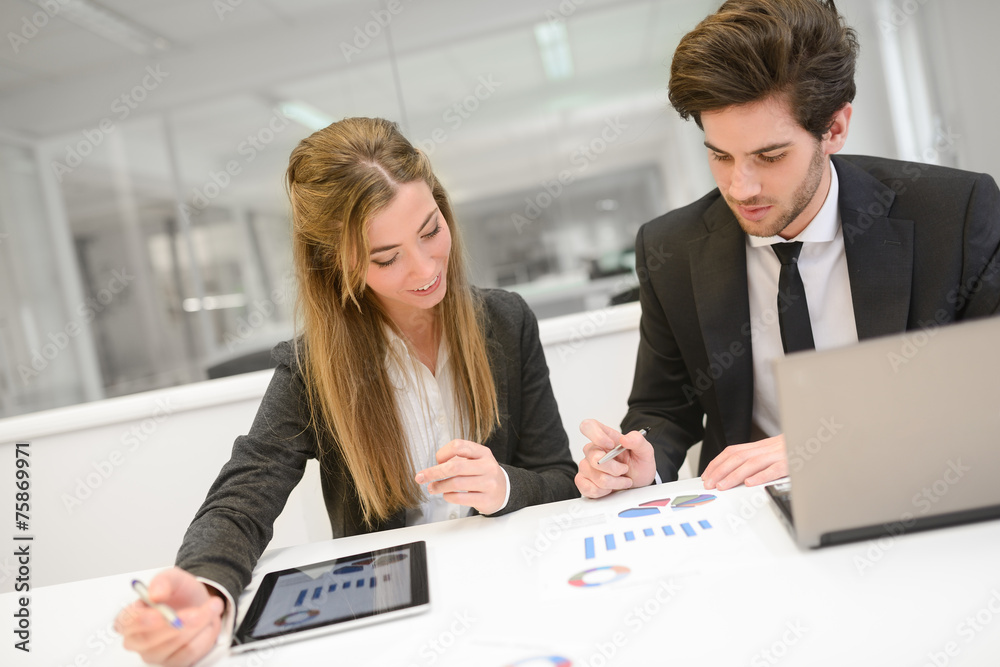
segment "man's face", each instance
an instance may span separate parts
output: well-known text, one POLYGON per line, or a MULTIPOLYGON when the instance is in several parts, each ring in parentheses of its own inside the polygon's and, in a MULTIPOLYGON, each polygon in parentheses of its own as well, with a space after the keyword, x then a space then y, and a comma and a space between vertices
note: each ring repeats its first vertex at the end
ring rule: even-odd
MULTIPOLYGON (((763 101, 702 113, 701 117, 711 170, 717 185, 743 230, 750 235, 764 237, 779 235, 786 239, 794 237, 804 229, 823 206, 830 184, 830 171, 828 155, 840 149, 844 139, 837 140, 836 130, 818 141, 795 121, 783 96, 774 96, 763 101)), ((846 122, 843 134, 846 139, 846 122)))

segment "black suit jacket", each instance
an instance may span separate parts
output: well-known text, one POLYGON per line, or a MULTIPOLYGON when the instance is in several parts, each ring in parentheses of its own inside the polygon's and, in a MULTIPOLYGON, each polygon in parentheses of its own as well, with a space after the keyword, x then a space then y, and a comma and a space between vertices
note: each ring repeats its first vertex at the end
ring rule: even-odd
MULTIPOLYGON (((302 475, 308 459, 317 457, 317 434, 310 428, 303 381, 290 341, 277 345, 272 354, 278 365, 248 434, 236 438, 231 458, 223 468, 186 533, 175 564, 192 573, 223 585, 236 599, 249 581, 254 565, 272 537, 272 525, 302 475)), ((574 481, 576 471, 551 387, 535 316, 519 295, 499 290, 480 290, 486 317, 487 350, 498 396, 500 425, 485 443, 511 480, 508 504, 496 516, 527 506, 579 496, 574 481)), ((355 486, 337 457, 333 456, 321 466, 321 487, 334 538, 405 526, 404 511, 369 529, 364 523, 355 486)))
MULTIPOLYGON (((750 441, 753 403, 753 374, 745 235, 717 189, 695 202, 651 221, 640 228, 635 245, 642 311, 638 356, 628 412, 622 423, 623 432, 645 427, 655 451, 657 470, 664 481, 673 480, 690 446, 703 439, 699 473, 727 446, 750 441)), ((860 156, 833 156, 840 183, 839 204, 858 336, 860 340, 997 313, 1000 302, 1000 192, 991 176, 927 165, 860 156)))

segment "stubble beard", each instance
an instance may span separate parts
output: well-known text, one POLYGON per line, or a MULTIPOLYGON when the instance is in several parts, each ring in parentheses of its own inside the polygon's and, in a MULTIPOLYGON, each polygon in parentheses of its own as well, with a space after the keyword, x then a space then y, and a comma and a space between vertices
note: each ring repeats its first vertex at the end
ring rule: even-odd
POLYGON ((790 207, 775 220, 762 229, 759 223, 744 220, 738 212, 737 206, 765 206, 770 204, 766 201, 753 199, 738 202, 726 197, 727 202, 741 228, 748 235, 766 238, 777 236, 796 220, 809 205, 816 194, 822 181, 825 154, 818 143, 805 177, 800 185, 793 194, 790 207))

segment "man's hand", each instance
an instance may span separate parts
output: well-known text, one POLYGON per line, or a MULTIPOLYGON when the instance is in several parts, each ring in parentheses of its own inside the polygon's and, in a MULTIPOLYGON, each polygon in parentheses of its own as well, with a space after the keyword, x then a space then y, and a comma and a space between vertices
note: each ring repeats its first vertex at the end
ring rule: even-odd
POLYGON ((575 483, 584 497, 599 498, 617 490, 650 485, 655 479, 655 463, 652 445, 637 430, 623 435, 613 428, 591 419, 581 422, 580 432, 590 440, 584 447, 584 459, 580 461, 575 483), (619 444, 625 446, 625 450, 615 458, 603 464, 597 463, 608 452, 619 444))
POLYGON ((706 489, 726 490, 742 484, 753 486, 779 479, 789 474, 783 434, 754 442, 729 446, 708 465, 702 475, 702 480, 706 489))

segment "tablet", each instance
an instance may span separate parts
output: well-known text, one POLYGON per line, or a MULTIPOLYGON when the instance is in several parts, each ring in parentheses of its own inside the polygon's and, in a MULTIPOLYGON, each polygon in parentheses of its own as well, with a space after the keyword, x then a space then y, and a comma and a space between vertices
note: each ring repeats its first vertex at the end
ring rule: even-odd
POLYGON ((430 608, 425 543, 420 541, 266 574, 244 619, 235 633, 231 650, 235 653, 339 631, 419 613, 430 608))

